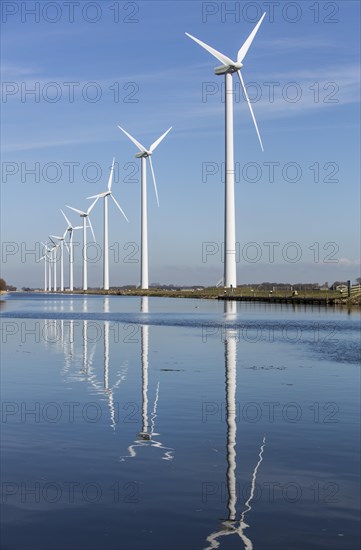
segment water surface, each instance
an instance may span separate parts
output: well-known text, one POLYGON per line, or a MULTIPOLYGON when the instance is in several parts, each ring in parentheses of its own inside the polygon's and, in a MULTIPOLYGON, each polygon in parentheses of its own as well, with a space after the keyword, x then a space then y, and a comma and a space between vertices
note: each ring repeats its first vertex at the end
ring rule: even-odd
POLYGON ((217 548, 258 550, 355 549, 359 544, 359 389, 359 314, 331 308, 249 303, 225 303, 209 300, 89 296, 13 293, 1 302, 2 480, 2 548, 9 550, 75 550, 156 550, 217 548))

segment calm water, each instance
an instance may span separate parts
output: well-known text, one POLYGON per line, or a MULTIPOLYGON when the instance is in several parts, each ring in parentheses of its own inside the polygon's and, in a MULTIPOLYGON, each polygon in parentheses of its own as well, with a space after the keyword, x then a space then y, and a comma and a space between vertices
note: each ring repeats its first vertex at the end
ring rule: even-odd
POLYGON ((2 480, 2 549, 7 550, 165 550, 214 548, 258 550, 359 549, 359 475, 360 419, 359 314, 330 309, 209 301, 154 298, 40 295, 19 293, 8 296, 1 304, 2 480))

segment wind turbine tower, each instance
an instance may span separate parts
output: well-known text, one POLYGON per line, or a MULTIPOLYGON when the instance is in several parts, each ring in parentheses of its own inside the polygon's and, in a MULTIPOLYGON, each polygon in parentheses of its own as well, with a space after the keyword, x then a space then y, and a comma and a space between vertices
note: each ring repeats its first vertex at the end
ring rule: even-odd
POLYGON ((78 213, 83 220, 83 272, 82 276, 83 282, 83 290, 88 290, 88 280, 87 273, 88 275, 87 264, 87 221, 89 222, 89 226, 91 230, 94 241, 96 241, 94 231, 90 219, 89 215, 91 211, 94 207, 98 199, 96 199, 86 211, 79 210, 67 205, 68 208, 78 213))
POLYGON ((129 220, 113 195, 111 190, 112 186, 114 171, 114 167, 115 159, 113 158, 111 170, 108 183, 108 189, 105 191, 93 196, 87 198, 90 199, 96 199, 103 198, 104 202, 104 233, 103 256, 103 290, 109 290, 109 250, 108 227, 108 197, 110 196, 113 201, 124 217, 128 223, 129 220))
POLYGON ((119 129, 135 144, 139 151, 135 156, 137 158, 141 158, 141 281, 140 279, 141 289, 149 289, 148 262, 148 233, 147 210, 147 168, 146 161, 148 157, 151 170, 156 198, 159 207, 158 193, 151 155, 172 128, 172 126, 147 149, 138 141, 122 128, 118 126, 119 129))
POLYGON ((262 22, 266 14, 264 13, 259 21, 251 33, 238 52, 237 61, 234 61, 207 44, 187 33, 184 33, 201 46, 222 63, 222 65, 215 68, 215 75, 225 75, 225 213, 224 246, 225 250, 224 259, 224 286, 227 288, 236 288, 237 284, 236 269, 236 244, 235 211, 234 168, 234 138, 233 115, 233 74, 237 72, 243 92, 248 104, 262 150, 263 152, 263 146, 257 124, 240 69, 243 67, 243 61, 262 22))

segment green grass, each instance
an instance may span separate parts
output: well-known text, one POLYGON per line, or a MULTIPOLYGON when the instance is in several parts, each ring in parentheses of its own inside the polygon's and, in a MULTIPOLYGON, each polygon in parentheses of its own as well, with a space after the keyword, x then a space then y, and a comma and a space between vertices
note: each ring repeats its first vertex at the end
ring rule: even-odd
MULTIPOLYGON (((229 288, 226 291, 222 288, 210 287, 200 290, 167 290, 152 288, 148 290, 134 289, 111 290, 108 292, 101 290, 89 290, 88 293, 136 296, 151 296, 205 299, 216 299, 220 296, 233 296, 265 298, 273 297, 274 298, 292 298, 292 292, 289 290, 276 290, 271 293, 268 291, 260 289, 255 285, 253 291, 248 287, 239 287, 232 292, 229 288)), ((347 298, 338 291, 300 290, 298 294, 297 298, 315 299, 338 298, 347 298)))

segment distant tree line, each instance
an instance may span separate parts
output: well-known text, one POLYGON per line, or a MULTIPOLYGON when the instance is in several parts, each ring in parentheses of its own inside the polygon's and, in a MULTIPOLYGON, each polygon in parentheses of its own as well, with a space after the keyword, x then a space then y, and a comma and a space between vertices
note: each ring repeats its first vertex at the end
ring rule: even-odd
POLYGON ((8 285, 4 279, 2 278, 0 278, 0 291, 16 291, 16 287, 12 286, 13 285, 8 285))
MULTIPOLYGON (((347 286, 348 282, 346 281, 335 281, 330 287, 327 281, 322 286, 318 283, 295 283, 297 284, 274 282, 264 282, 259 284, 255 283, 243 284, 237 286, 256 289, 260 289, 268 291, 279 290, 295 290, 299 291, 304 290, 327 290, 325 289, 335 290, 338 286, 343 285, 347 286)), ((183 289, 189 289, 200 290, 208 287, 201 285, 175 285, 171 284, 151 283, 150 288, 166 290, 174 290, 179 291, 183 289)), ((4 279, 0 277, 0 291, 17 291, 16 287, 12 285, 8 285, 4 279)), ((130 289, 134 290, 138 287, 135 285, 111 286, 112 291, 119 290, 130 289)), ((24 291, 28 291, 41 290, 25 286, 21 288, 24 291)), ((357 284, 361 284, 361 276, 355 279, 357 284)), ((100 288, 94 287, 93 290, 101 290, 100 288)), ((75 290, 82 290, 79 288, 75 288, 75 290)))
MULTIPOLYGON (((299 290, 324 290, 328 289, 332 290, 336 290, 337 287, 341 285, 348 286, 348 281, 335 281, 330 287, 327 281, 322 286, 318 283, 298 283, 292 284, 288 283, 264 282, 258 285, 256 284, 250 284, 238 285, 241 287, 255 288, 265 290, 299 290)), ((361 277, 356 279, 356 281, 359 285, 361 282, 361 277)))

